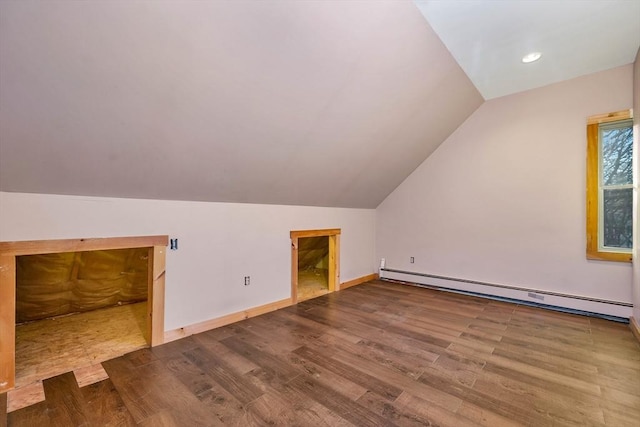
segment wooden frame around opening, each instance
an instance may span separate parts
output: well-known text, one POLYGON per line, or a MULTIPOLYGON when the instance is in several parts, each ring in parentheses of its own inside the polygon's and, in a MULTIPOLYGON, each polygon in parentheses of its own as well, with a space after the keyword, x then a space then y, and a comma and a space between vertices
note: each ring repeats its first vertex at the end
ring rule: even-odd
POLYGON ((340 267, 339 258, 341 229, 321 229, 317 230, 299 230, 290 232, 291 244, 291 298, 292 304, 296 304, 298 300, 297 290, 298 286, 298 239, 301 238, 328 236, 329 240, 328 280, 328 292, 333 292, 339 289, 340 279, 340 267))
POLYGON ((16 257, 26 255, 134 248, 148 248, 149 253, 148 274, 147 332, 145 337, 150 346, 156 346, 163 343, 164 337, 165 260, 168 236, 141 236, 135 237, 100 238, 31 241, 0 242, 0 394, 13 389, 15 385, 15 333, 16 257))

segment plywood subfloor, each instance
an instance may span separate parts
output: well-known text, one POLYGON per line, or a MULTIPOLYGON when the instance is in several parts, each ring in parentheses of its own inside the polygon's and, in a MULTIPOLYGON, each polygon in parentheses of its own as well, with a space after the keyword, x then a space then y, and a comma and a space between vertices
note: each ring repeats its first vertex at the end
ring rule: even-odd
POLYGON ((16 389, 66 372, 85 368, 147 346, 145 338, 147 310, 145 302, 113 307, 51 319, 42 320, 16 326, 16 389))
POLYGON ((110 379, 80 388, 70 373, 44 381, 45 401, 9 414, 9 426, 79 425, 202 426, 354 426, 449 426, 453 427, 564 426, 637 427, 640 416, 640 345, 625 324, 421 288, 378 281, 349 288, 263 315, 149 349, 143 349, 103 363, 110 379))
POLYGON ((298 272, 298 286, 297 293, 298 301, 302 301, 324 295, 328 293, 328 273, 326 269, 306 269, 298 272))

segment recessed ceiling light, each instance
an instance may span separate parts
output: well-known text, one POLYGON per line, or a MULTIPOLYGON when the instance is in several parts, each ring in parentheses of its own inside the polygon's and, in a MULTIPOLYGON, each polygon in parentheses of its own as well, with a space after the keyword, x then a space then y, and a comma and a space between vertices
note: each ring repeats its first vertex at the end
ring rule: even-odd
POLYGON ((543 55, 539 52, 533 52, 526 55, 522 58, 522 62, 525 63, 530 63, 538 60, 543 55))

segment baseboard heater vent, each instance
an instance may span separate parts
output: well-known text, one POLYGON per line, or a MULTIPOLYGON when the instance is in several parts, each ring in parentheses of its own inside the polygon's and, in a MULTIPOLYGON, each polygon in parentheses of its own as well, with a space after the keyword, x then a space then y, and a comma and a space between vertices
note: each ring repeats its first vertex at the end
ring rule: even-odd
POLYGON ((633 305, 625 302, 586 297, 528 288, 491 283, 458 278, 386 268, 380 268, 380 279, 386 281, 405 284, 409 284, 432 289, 531 306, 557 311, 600 318, 623 323, 629 323, 629 318, 633 305), (478 285, 490 288, 491 293, 468 289, 470 285, 478 285), (527 297, 537 301, 526 300, 522 297, 527 297), (545 296, 549 297, 547 302, 543 303, 545 296))

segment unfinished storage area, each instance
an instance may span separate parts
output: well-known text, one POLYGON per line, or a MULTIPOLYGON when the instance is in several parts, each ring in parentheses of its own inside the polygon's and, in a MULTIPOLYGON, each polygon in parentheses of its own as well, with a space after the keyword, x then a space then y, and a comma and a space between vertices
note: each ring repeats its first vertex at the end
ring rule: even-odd
POLYGON ((149 254, 146 248, 120 249, 18 256, 16 260, 16 387, 116 357, 146 346, 148 342, 147 313, 148 288, 147 283, 149 254))
POLYGON ((164 268, 167 237, 163 236, 66 240, 27 242, 0 242, 0 296, 2 312, 0 339, 0 392, 29 385, 43 379, 96 364, 141 348, 162 343, 164 331, 164 268))
POLYGON ((300 238, 298 250, 298 283, 297 287, 298 301, 301 301, 323 295, 329 292, 328 283, 329 240, 328 236, 300 238))
POLYGON ((336 290, 336 285, 339 281, 339 265, 338 261, 340 229, 326 229, 324 230, 304 230, 291 232, 292 248, 292 302, 297 302, 317 297, 336 290))

